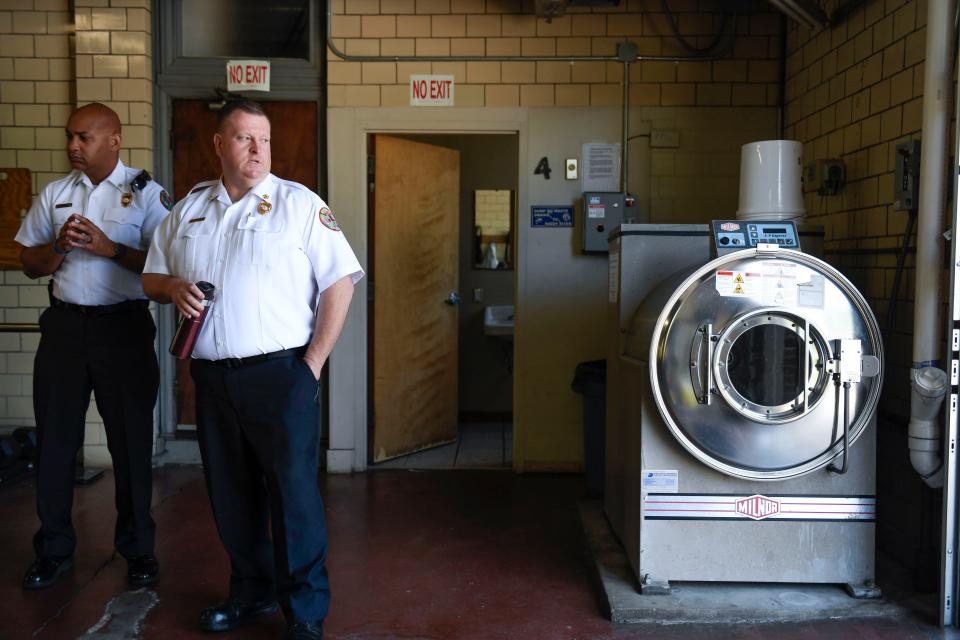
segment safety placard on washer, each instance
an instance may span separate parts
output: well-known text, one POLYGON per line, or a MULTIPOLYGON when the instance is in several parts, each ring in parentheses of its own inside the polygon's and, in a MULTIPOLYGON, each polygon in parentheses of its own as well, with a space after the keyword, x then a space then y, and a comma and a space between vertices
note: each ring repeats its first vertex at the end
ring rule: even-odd
POLYGON ((795 307, 797 302, 797 293, 798 267, 796 263, 780 260, 769 260, 761 263, 762 280, 761 297, 764 304, 774 306, 795 307))
POLYGON ((663 493, 678 493, 678 470, 658 470, 642 469, 641 473, 642 483, 642 492, 663 493))
POLYGON ((716 271, 715 283, 716 289, 721 296, 730 297, 745 297, 750 298, 757 297, 760 293, 760 286, 762 282, 762 274, 758 272, 738 271, 716 271))
POLYGON ((809 273, 809 281, 805 282, 797 282, 797 289, 798 293, 797 300, 798 306, 803 307, 818 308, 822 309, 824 306, 824 296, 825 280, 823 276, 815 273, 809 273))
POLYGON ((608 270, 608 302, 615 303, 619 300, 620 286, 619 280, 620 258, 620 238, 618 237, 613 240, 609 243, 608 270))

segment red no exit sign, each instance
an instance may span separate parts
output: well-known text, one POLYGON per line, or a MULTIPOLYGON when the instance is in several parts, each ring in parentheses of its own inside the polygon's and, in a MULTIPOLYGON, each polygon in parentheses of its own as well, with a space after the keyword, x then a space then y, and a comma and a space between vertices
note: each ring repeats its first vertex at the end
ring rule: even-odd
POLYGON ((454 75, 410 75, 410 106, 454 106, 454 75))
POLYGON ((270 62, 259 60, 229 60, 226 65, 228 91, 270 91, 270 62))

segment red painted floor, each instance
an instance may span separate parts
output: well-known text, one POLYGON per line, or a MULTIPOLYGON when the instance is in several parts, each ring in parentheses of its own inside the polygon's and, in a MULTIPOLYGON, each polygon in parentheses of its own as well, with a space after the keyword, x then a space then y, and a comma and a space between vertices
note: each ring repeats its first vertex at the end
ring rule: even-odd
MULTIPOLYGON (((320 481, 327 506, 331 539, 330 568, 334 599, 326 637, 334 639, 674 639, 720 638, 755 639, 916 639, 960 637, 955 631, 944 631, 922 620, 837 620, 812 623, 741 626, 707 625, 612 625, 602 615, 575 506, 583 491, 580 478, 572 476, 518 475, 508 472, 431 472, 381 471, 350 476, 326 476, 320 481)), ((80 540, 75 571, 49 590, 25 593, 18 584, 32 558, 30 538, 36 525, 33 485, 27 480, 0 490, 0 638, 78 638, 99 621, 109 601, 125 590, 125 561, 112 557, 112 478, 108 476, 92 486, 77 488, 75 522, 80 540)), ((150 639, 220 637, 234 639, 283 637, 284 623, 281 615, 221 636, 204 635, 195 626, 199 610, 225 596, 227 563, 216 537, 199 468, 164 468, 156 471, 155 517, 157 521, 161 580, 155 590, 160 603, 147 615, 140 637, 150 639)), ((92 634, 88 637, 123 637, 92 634)))

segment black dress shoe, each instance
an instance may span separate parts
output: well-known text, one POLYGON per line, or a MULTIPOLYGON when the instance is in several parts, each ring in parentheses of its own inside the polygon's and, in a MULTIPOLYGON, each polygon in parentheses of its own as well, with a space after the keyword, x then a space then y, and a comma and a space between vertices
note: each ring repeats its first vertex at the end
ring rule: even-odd
POLYGON ((128 581, 131 585, 139 587, 155 584, 158 580, 159 569, 157 560, 154 555, 150 554, 128 560, 128 569, 127 573, 128 581))
POLYGON ((250 602, 236 599, 231 599, 203 610, 200 616, 200 627, 206 631, 228 631, 234 629, 242 623, 263 615, 272 615, 278 611, 279 605, 275 600, 266 600, 250 602))
POLYGON ((24 589, 40 589, 48 587, 54 584, 59 578, 73 567, 73 557, 60 558, 47 556, 38 558, 31 566, 25 575, 23 579, 22 585, 24 589))
POLYGON ((296 622, 288 625, 287 636, 287 640, 322 640, 323 636, 323 623, 300 622, 296 622))

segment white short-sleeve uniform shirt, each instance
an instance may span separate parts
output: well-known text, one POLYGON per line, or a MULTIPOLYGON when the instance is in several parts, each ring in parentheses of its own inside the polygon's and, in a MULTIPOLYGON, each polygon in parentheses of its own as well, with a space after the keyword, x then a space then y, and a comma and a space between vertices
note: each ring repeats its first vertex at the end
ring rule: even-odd
POLYGON ((172 275, 195 282, 204 280, 215 285, 216 295, 194 349, 193 358, 212 360, 245 357, 308 345, 313 332, 319 295, 333 283, 348 275, 355 285, 363 276, 362 268, 325 202, 303 185, 269 175, 236 202, 231 201, 221 180, 201 183, 194 187, 157 231, 149 251, 144 273, 172 275))
MULTIPOLYGON (((48 184, 34 201, 14 240, 26 248, 53 243, 58 238, 61 228, 72 214, 78 213, 100 228, 111 240, 139 250, 146 250, 158 225, 167 215, 172 205, 171 197, 154 181, 147 182, 142 189, 135 190, 131 183, 142 170, 128 167, 118 160, 117 166, 107 178, 95 186, 84 173, 76 169, 64 178, 48 184)), ((102 257, 82 249, 73 249, 65 257, 60 267, 52 275, 54 297, 63 301, 87 306, 116 304, 125 300, 145 298, 140 276, 107 257, 102 257)))

